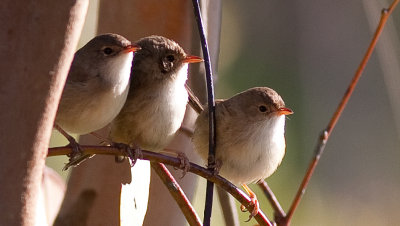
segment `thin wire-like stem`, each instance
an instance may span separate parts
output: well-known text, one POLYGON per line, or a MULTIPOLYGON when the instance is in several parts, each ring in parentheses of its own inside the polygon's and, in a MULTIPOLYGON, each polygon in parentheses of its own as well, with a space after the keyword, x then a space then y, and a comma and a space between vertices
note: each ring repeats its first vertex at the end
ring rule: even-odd
MULTIPOLYGON (((216 175, 211 171, 198 165, 193 163, 189 163, 190 165, 188 171, 204 178, 216 184, 229 193, 237 200, 243 205, 251 212, 254 207, 249 197, 242 191, 223 177, 216 175)), ((181 159, 157 153, 144 150, 141 150, 142 156, 138 159, 147 160, 153 162, 161 163, 179 168, 181 165, 181 159)), ((82 145, 81 147, 83 154, 98 154, 118 156, 126 156, 127 154, 125 150, 121 150, 116 147, 108 146, 102 146, 82 145)), ((57 147, 53 148, 49 148, 48 157, 54 156, 65 155, 70 154, 72 150, 71 147, 57 147)), ((260 210, 258 214, 254 218, 261 226, 268 225, 272 225, 263 212, 260 210)))
MULTIPOLYGON (((209 110, 208 114, 209 118, 209 154, 208 161, 209 171, 214 169, 210 167, 215 165, 215 145, 216 141, 215 130, 216 127, 215 122, 215 107, 214 94, 212 72, 208 47, 207 41, 204 30, 201 14, 199 2, 198 0, 192 0, 195 18, 199 32, 204 61, 206 75, 207 93, 208 106, 209 110)), ((213 194, 213 190, 214 185, 211 181, 207 181, 205 206, 204 213, 203 225, 208 226, 210 225, 212 209, 213 194)))
POLYGON ((262 181, 258 183, 259 186, 262 190, 269 201, 274 211, 274 213, 275 221, 278 222, 286 216, 286 214, 278 201, 276 197, 268 185, 267 182, 263 181, 262 181))
POLYGON ((169 191, 171 195, 175 200, 185 217, 188 222, 190 226, 202 226, 201 221, 195 210, 178 183, 176 181, 164 164, 161 163, 151 162, 151 167, 153 168, 169 191))
POLYGON ((380 21, 369 46, 353 78, 342 99, 329 123, 325 130, 323 130, 319 138, 315 149, 315 153, 313 158, 309 165, 308 169, 299 188, 290 208, 285 219, 285 222, 281 225, 289 225, 295 211, 301 199, 305 192, 306 188, 313 173, 325 148, 327 142, 334 128, 340 117, 352 94, 370 58, 380 36, 387 21, 388 17, 389 17, 400 0, 394 0, 388 9, 383 9, 381 15, 380 21))

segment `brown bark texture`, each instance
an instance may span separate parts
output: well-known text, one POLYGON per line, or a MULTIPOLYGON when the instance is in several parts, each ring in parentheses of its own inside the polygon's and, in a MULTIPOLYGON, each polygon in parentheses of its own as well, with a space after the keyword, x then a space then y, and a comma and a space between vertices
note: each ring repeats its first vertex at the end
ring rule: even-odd
POLYGON ((53 1, 46 0, 30 1, 21 1, 3 0, 0 7, 0 26, 2 30, 0 34, 0 66, 1 70, 0 79, 0 105, 2 109, 0 113, 0 141, 2 145, 0 152, 0 182, 1 186, 0 199, 0 221, 2 225, 33 225, 35 221, 35 209, 40 187, 50 135, 59 100, 78 40, 86 12, 88 1, 81 0, 53 1))

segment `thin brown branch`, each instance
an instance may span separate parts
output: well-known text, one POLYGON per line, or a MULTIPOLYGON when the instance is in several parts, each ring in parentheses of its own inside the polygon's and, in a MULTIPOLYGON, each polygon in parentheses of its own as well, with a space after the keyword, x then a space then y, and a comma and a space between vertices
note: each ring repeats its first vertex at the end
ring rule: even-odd
POLYGON ((259 186, 262 190, 266 196, 270 203, 274 211, 274 215, 275 219, 276 222, 280 222, 282 219, 286 217, 286 214, 278 201, 276 197, 268 185, 267 182, 263 181, 262 181, 258 183, 259 186))
POLYGON ((332 132, 351 96, 370 58, 389 16, 390 16, 400 0, 394 0, 388 9, 383 9, 381 15, 380 21, 369 46, 349 86, 346 91, 331 120, 326 128, 322 133, 319 138, 316 147, 314 156, 312 160, 309 165, 308 169, 299 188, 290 208, 285 220, 282 225, 289 225, 295 211, 301 199, 305 192, 306 188, 313 173, 325 148, 327 142, 332 132))
POLYGON ((361 76, 371 56, 373 51, 386 23, 388 18, 393 11, 396 6, 399 2, 399 0, 394 0, 391 5, 388 9, 383 9, 381 15, 380 21, 374 35, 372 40, 353 78, 344 96, 326 129, 328 133, 328 138, 331 133, 341 115, 357 84, 359 79, 361 76))
MULTIPOLYGON (((214 175, 211 171, 196 164, 190 162, 190 167, 188 171, 204 178, 216 184, 228 192, 237 200, 242 204, 251 212, 254 207, 249 197, 242 191, 224 178, 218 175, 214 175)), ((178 158, 168 156, 153 152, 142 150, 142 160, 148 160, 152 162, 156 162, 161 163, 179 168, 181 165, 181 160, 178 158)), ((98 146, 80 145, 84 155, 85 154, 98 154, 118 156, 126 156, 123 150, 119 150, 119 149, 115 147, 105 146, 98 146)), ((48 157, 54 156, 65 155, 70 154, 72 149, 66 146, 67 147, 61 147, 49 148, 48 157)), ((266 225, 271 226, 272 225, 263 212, 260 210, 258 214, 253 218, 262 226, 266 225)))
POLYGON ((199 99, 198 98, 187 84, 185 82, 185 87, 188 93, 189 97, 189 105, 195 110, 199 115, 204 109, 199 99))
POLYGON ((202 225, 201 221, 199 217, 195 211, 192 205, 188 199, 180 186, 176 181, 164 164, 161 163, 151 162, 151 166, 156 172, 165 185, 169 191, 171 195, 175 200, 185 217, 189 224, 189 225, 194 226, 200 226, 202 225))

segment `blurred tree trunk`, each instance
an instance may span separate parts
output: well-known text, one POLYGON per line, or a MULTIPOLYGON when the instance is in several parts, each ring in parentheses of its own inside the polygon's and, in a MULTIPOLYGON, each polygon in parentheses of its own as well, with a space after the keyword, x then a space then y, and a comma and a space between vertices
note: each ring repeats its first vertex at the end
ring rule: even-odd
POLYGON ((3 108, 0 112, 0 142, 2 146, 0 153, 0 182, 1 186, 0 201, 0 221, 2 225, 35 225, 36 207, 48 145, 58 103, 83 23, 88 1, 20 1, 6 0, 1 2, 0 13, 0 26, 3 30, 0 34, 0 67, 2 71, 0 78, 0 104, 3 108))

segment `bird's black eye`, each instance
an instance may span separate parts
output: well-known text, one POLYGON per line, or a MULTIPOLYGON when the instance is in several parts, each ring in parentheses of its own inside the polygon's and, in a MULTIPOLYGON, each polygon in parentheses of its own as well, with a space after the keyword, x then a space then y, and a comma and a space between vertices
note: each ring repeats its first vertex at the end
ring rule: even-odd
POLYGON ((174 62, 175 58, 173 55, 169 55, 165 57, 167 58, 166 59, 170 62, 174 62))
POLYGON ((113 53, 113 50, 111 48, 107 47, 103 49, 103 51, 105 55, 109 55, 113 53))
POLYGON ((259 107, 259 111, 262 112, 267 112, 267 107, 263 105, 262 105, 260 106, 259 107))

